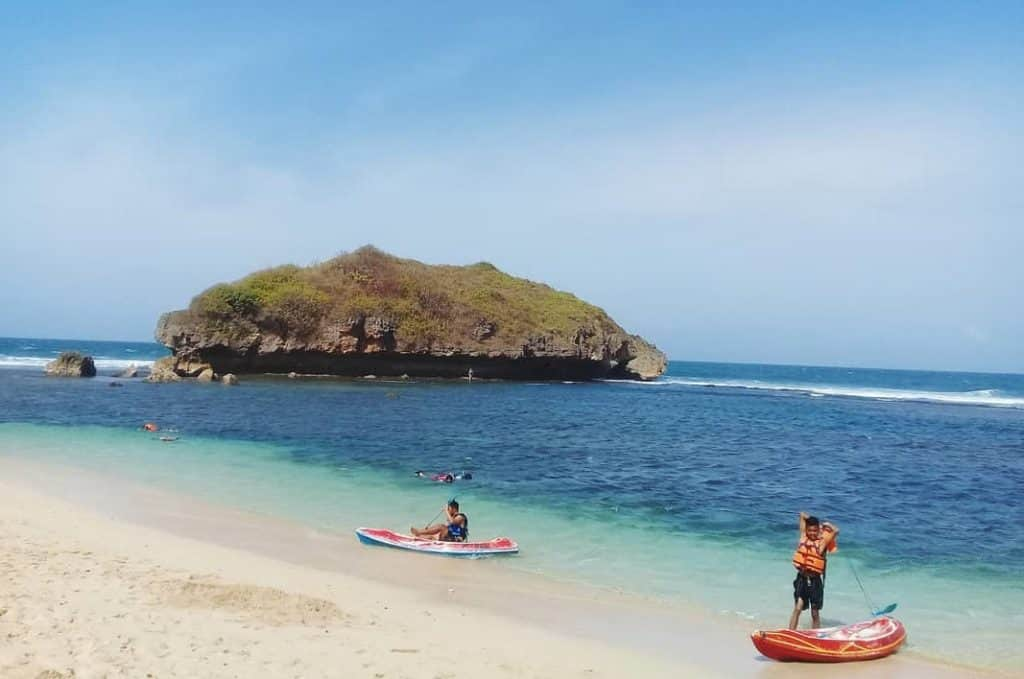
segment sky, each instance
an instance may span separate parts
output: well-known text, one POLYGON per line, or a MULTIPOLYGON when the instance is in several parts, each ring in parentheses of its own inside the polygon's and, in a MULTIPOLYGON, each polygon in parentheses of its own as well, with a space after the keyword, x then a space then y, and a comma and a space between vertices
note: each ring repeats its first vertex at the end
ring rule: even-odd
POLYGON ((509 273, 548 283, 602 307, 624 327, 653 341, 673 359, 1015 372, 1024 372, 1024 6, 1020 3, 587 3, 363 3, 225 4, 189 3, 27 3, 5 10, 0 45, 0 336, 149 340, 160 312, 181 308, 208 286, 278 263, 310 264, 366 244, 429 263, 491 262, 509 273))

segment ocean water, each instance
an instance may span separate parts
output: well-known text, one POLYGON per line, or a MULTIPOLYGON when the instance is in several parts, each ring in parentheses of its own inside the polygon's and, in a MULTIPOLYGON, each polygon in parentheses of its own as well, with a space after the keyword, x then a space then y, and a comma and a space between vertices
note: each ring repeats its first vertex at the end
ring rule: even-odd
POLYGON ((108 372, 120 370, 133 365, 141 368, 151 366, 154 361, 169 354, 168 350, 161 345, 150 342, 119 342, 84 340, 70 340, 27 338, 0 338, 0 368, 29 368, 42 367, 59 356, 63 351, 76 351, 93 357, 98 372, 108 372))
MULTIPOLYGON (((344 534, 360 524, 403 529, 429 519, 452 493, 463 503, 474 537, 513 536, 524 551, 503 566, 699 606, 712 615, 749 621, 751 628, 783 626, 789 614, 797 511, 806 509, 841 526, 840 549, 829 564, 824 621, 863 620, 869 609, 852 574, 855 566, 876 606, 897 602, 914 651, 938 659, 1012 671, 1024 668, 1024 654, 1017 641, 1024 631, 1024 376, 675 362, 657 382, 537 383, 246 378, 237 388, 191 383, 154 385, 102 376, 88 380, 46 378, 36 362, 58 350, 91 346, 83 342, 0 340, 0 354, 10 359, 0 374, 0 454, 21 455, 87 467, 344 534), (473 471, 474 480, 445 486, 413 477, 417 471, 473 471), (181 438, 169 445, 137 429, 144 421, 155 421, 181 438)), ((102 344, 106 362, 154 360, 165 352, 156 345, 102 344)))

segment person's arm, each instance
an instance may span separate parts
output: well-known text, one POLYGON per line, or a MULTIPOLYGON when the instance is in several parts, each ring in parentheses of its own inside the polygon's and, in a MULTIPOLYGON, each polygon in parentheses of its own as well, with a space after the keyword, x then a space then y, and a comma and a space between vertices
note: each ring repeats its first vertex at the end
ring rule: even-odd
POLYGON ((828 531, 828 535, 829 539, 827 544, 826 542, 826 547, 833 542, 836 538, 839 532, 839 527, 834 524, 830 522, 823 522, 822 527, 828 531))
POLYGON ((798 540, 802 539, 805 532, 806 524, 806 520, 809 515, 805 512, 801 511, 799 514, 798 525, 798 540))

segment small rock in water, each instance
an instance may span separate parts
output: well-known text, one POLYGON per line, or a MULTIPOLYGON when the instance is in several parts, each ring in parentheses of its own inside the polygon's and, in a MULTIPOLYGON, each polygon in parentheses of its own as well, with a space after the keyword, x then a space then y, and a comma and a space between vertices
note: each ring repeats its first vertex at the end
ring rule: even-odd
POLYGON ((122 378, 136 378, 138 375, 138 369, 133 363, 131 365, 119 372, 116 376, 122 378))
POLYGON ((373 374, 363 375, 363 379, 372 380, 377 379, 377 376, 373 374))
POLYGON ((215 378, 215 374, 212 368, 204 368, 196 377, 197 381, 204 382, 212 382, 215 378))
POLYGON ((229 373, 222 376, 221 380, 222 384, 231 386, 232 385, 237 385, 239 380, 234 374, 229 373))
POLYGON ((67 377, 93 377, 97 374, 93 358, 89 356, 84 356, 78 352, 63 352, 59 357, 46 365, 45 370, 48 375, 67 377))
POLYGON ((298 375, 297 373, 293 371, 288 373, 288 378, 291 379, 295 379, 299 376, 298 375))

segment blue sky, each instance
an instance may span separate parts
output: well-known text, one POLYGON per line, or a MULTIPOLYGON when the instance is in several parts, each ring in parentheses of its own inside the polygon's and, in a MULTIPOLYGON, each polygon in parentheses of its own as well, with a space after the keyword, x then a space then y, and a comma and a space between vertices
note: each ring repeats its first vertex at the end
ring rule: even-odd
POLYGON ((0 335, 147 339, 161 311, 180 307, 210 284, 279 262, 309 263, 369 242, 399 255, 436 263, 492 262, 508 271, 575 292, 680 359, 1024 371, 1023 268, 1024 148, 1024 10, 1019 3, 863 3, 821 8, 822 3, 724 4, 519 3, 499 11, 477 3, 267 6, 240 3, 215 9, 179 2, 159 5, 84 3, 4 10, 0 81, 0 335))

